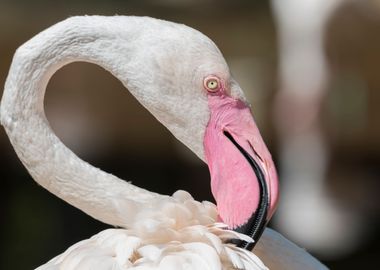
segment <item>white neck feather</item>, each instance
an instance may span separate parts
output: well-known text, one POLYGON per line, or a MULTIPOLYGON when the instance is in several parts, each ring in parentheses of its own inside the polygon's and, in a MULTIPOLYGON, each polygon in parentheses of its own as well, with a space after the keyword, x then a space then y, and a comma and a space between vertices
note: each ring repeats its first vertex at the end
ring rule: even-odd
MULTIPOLYGON (((74 61, 85 61, 100 65, 120 79, 122 74, 128 74, 128 82, 123 81, 134 95, 142 94, 136 91, 133 83, 138 80, 134 80, 133 57, 135 48, 128 43, 139 33, 137 18, 115 17, 111 19, 102 17, 74 17, 60 23, 39 34, 17 50, 6 83, 1 106, 1 121, 20 159, 34 179, 41 185, 49 191, 102 222, 122 226, 129 226, 141 209, 154 205, 157 200, 162 200, 168 197, 149 192, 134 186, 110 174, 103 172, 80 159, 61 142, 51 129, 45 115, 43 102, 46 86, 51 76, 62 66, 74 61), (117 20, 125 20, 120 25, 117 20), (119 209, 124 209, 122 214, 119 209)), ((139 97, 140 101, 145 97, 139 97)))

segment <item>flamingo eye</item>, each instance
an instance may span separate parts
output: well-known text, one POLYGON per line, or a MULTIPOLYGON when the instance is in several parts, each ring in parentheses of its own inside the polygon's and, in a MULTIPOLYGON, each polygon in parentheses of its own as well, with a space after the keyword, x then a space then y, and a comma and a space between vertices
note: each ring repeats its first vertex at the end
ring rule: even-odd
POLYGON ((215 92, 219 90, 221 86, 221 82, 220 82, 219 78, 218 78, 214 76, 210 76, 210 77, 205 78, 204 83, 204 87, 205 87, 207 91, 211 92, 215 92))

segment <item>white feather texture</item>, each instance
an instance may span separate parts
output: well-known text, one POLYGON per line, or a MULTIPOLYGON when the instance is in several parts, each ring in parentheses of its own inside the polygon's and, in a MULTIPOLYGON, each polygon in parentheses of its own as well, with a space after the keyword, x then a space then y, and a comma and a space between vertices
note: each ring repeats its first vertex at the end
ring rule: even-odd
POLYGON ((223 242, 237 235, 216 226, 207 226, 196 225, 177 230, 164 229, 150 234, 143 237, 137 237, 134 230, 114 229, 110 229, 103 231, 89 239, 80 242, 74 245, 62 254, 37 269, 43 270, 48 269, 63 269, 67 270, 76 269, 97 269, 101 270, 116 269, 206 269, 214 270, 225 269, 267 269, 258 257, 252 253, 228 244, 223 244, 223 242))
MULTIPOLYGON (((209 116, 206 94, 201 90, 204 76, 210 73, 217 75, 230 85, 230 95, 244 100, 244 95, 236 82, 231 78, 227 64, 215 44, 201 33, 186 26, 150 18, 118 16, 112 17, 88 16, 70 18, 47 29, 20 47, 15 54, 6 83, 0 110, 0 119, 20 159, 34 179, 44 188, 98 220, 122 228, 106 230, 89 239, 76 244, 60 255, 37 269, 95 269, 99 270, 124 269, 267 269, 260 259, 254 254, 228 243, 227 239, 240 238, 250 241, 247 237, 225 229, 223 224, 216 223, 217 215, 215 204, 207 202, 197 202, 187 192, 179 191, 171 196, 163 196, 140 188, 94 167, 80 159, 61 142, 51 129, 44 113, 43 102, 46 86, 53 73, 64 65, 74 61, 84 61, 98 64, 116 76, 140 102, 145 107, 179 139, 203 159, 203 136, 209 116)), ((323 265, 316 263, 310 268, 302 268, 312 257, 295 246, 272 237, 266 231, 260 251, 270 264, 271 255, 275 257, 279 265, 272 264, 273 269, 323 269, 323 265), (271 245, 268 254, 266 243, 273 243, 272 238, 281 243, 278 250, 271 245), (289 260, 280 256, 299 256, 289 260)))

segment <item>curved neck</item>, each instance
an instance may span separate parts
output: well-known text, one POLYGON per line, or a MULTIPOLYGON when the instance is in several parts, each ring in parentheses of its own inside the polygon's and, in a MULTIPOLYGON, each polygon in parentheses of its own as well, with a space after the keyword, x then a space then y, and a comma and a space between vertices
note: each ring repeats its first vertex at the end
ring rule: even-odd
POLYGON ((162 200, 163 196, 138 188, 110 174, 103 172, 80 159, 63 144, 51 129, 45 115, 43 102, 46 86, 51 76, 62 66, 75 61, 85 61, 100 65, 120 79, 122 74, 128 74, 128 82, 122 81, 136 97, 139 93, 133 83, 135 79, 133 73, 135 63, 132 56, 137 48, 130 44, 139 32, 135 18, 117 17, 109 18, 97 17, 74 17, 60 23, 39 34, 19 48, 14 57, 6 83, 1 106, 1 121, 20 159, 34 179, 41 185, 49 191, 102 222, 122 226, 130 226, 134 221, 133 214, 137 214, 142 207, 147 208, 147 203, 152 204, 157 198, 162 200))

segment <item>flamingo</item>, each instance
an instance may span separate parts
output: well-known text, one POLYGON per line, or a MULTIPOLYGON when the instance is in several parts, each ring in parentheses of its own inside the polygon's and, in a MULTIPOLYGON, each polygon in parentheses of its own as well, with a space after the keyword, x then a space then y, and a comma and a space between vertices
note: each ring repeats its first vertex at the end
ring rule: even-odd
POLYGON ((69 18, 45 30, 21 46, 15 53, 5 85, 0 111, 0 119, 18 156, 35 181, 47 190, 96 219, 117 227, 103 231, 89 239, 79 242, 37 269, 98 269, 269 269, 326 269, 323 265, 306 252, 274 231, 265 228, 276 207, 278 192, 277 175, 272 159, 257 128, 244 95, 238 84, 231 76, 227 65, 221 53, 213 42, 201 33, 187 26, 147 17, 121 16, 106 17, 100 16, 82 16, 69 18), (44 113, 43 103, 46 86, 50 78, 60 67, 75 61, 84 61, 100 65, 119 79, 139 102, 147 109, 183 143, 208 164, 211 177, 211 188, 217 204, 196 201, 186 191, 178 191, 169 197, 145 190, 92 166, 79 158, 63 144, 51 129, 44 113))

